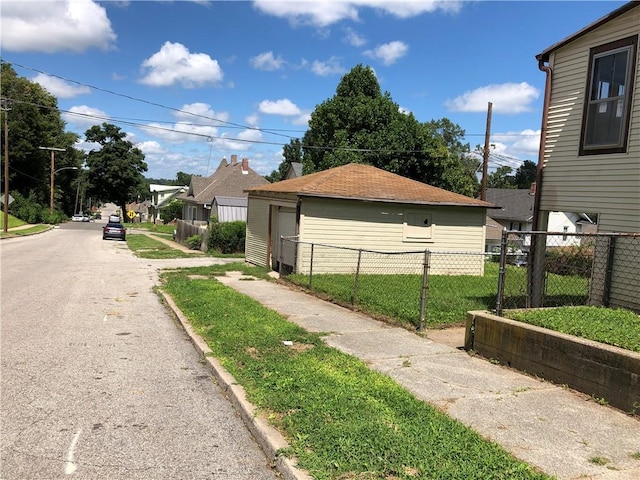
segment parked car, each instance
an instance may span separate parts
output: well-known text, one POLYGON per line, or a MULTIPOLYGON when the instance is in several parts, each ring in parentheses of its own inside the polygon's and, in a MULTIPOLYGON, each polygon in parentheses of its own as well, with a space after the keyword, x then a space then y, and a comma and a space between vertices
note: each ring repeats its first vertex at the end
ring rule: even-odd
POLYGON ((82 221, 85 222, 90 222, 90 218, 89 215, 85 214, 84 213, 82 221))
POLYGON ((71 220, 74 222, 81 222, 85 219, 84 218, 83 214, 79 213, 72 215, 71 220))
POLYGON ((119 216, 117 215, 110 215, 108 219, 108 223, 121 223, 121 220, 119 216))
POLYGON ((119 239, 125 241, 126 239, 126 228, 120 223, 107 223, 107 225, 103 227, 103 240, 110 239, 108 238, 115 239, 119 239))

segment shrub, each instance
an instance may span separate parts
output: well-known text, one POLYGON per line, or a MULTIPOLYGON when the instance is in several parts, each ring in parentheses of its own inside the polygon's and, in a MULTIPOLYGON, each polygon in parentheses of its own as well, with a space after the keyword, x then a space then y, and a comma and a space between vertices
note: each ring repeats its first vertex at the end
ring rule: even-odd
POLYGON ((202 239, 200 235, 198 234, 194 234, 186 239, 187 246, 192 250, 199 250, 202 243, 202 239))
POLYGON ((239 253, 243 253, 245 248, 246 232, 246 222, 238 221, 223 223, 218 222, 217 218, 212 218, 209 227, 209 231, 208 250, 217 250, 224 254, 239 253))
POLYGON ((184 202, 180 200, 172 200, 167 206, 160 210, 160 217, 164 224, 168 224, 172 221, 176 219, 182 219, 182 215, 183 207, 184 202))
POLYGON ((567 275, 575 275, 588 279, 591 275, 591 271, 593 262, 594 250, 591 244, 583 244, 572 246, 551 248, 547 251, 546 258, 546 271, 554 274, 566 276, 567 275))

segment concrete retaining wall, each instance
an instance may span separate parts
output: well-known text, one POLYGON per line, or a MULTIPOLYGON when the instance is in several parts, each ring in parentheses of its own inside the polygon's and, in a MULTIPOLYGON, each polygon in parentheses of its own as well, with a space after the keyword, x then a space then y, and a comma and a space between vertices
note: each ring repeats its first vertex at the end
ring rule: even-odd
POLYGON ((484 357, 497 360, 502 364, 542 377, 557 384, 565 384, 571 388, 597 398, 606 400, 608 404, 624 411, 640 415, 640 354, 623 349, 580 338, 497 316, 481 311, 468 312, 465 339, 465 350, 471 350, 484 357))

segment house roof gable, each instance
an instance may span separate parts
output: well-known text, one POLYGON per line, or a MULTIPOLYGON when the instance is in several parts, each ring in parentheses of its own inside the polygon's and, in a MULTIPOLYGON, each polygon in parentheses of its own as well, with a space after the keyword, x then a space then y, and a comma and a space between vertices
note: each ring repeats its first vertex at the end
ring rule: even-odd
POLYGON ((486 200, 500 207, 500 209, 492 211, 491 218, 498 220, 506 220, 522 222, 531 222, 533 214, 534 196, 528 189, 508 189, 488 188, 486 191, 486 200))
POLYGON ((604 24, 634 8, 640 7, 640 1, 631 1, 604 16, 573 34, 552 45, 536 56, 537 61, 548 61, 551 53, 560 48, 574 41, 604 24))
POLYGON ((262 195, 273 193, 292 194, 302 197, 317 197, 414 204, 464 206, 495 208, 491 203, 458 194, 395 174, 367 165, 352 163, 307 175, 249 189, 249 194, 262 195))
POLYGON ((188 193, 180 196, 179 198, 191 203, 202 204, 212 204, 215 196, 230 197, 247 197, 246 189, 257 186, 269 183, 266 179, 247 166, 244 171, 242 162, 227 163, 224 159, 213 174, 208 177, 204 177, 192 176, 188 193))

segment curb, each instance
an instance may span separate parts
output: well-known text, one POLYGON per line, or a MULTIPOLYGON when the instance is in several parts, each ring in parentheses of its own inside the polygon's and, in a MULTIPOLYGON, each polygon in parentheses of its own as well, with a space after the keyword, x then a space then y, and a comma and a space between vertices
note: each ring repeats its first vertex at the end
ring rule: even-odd
POLYGON ((175 315, 183 329, 198 352, 201 353, 208 369, 224 392, 228 397, 249 430, 268 458, 272 460, 276 470, 287 480, 313 480, 309 474, 297 468, 294 461, 279 454, 278 451, 289 446, 284 436, 264 419, 259 416, 257 407, 249 402, 246 398, 246 393, 243 387, 237 383, 235 379, 220 363, 218 359, 212 356, 212 351, 204 340, 194 330, 187 319, 169 295, 165 291, 160 291, 167 304, 175 315))
MULTIPOLYGON (((22 235, 8 236, 0 236, 0 240, 4 240, 16 238, 26 237, 30 236, 37 235, 48 232, 57 227, 53 225, 48 225, 50 226, 46 229, 41 231, 31 233, 27 233, 22 235)), ((8 229, 8 233, 12 233, 12 229, 8 229)), ((13 232, 21 230, 19 229, 14 229, 13 232)))

